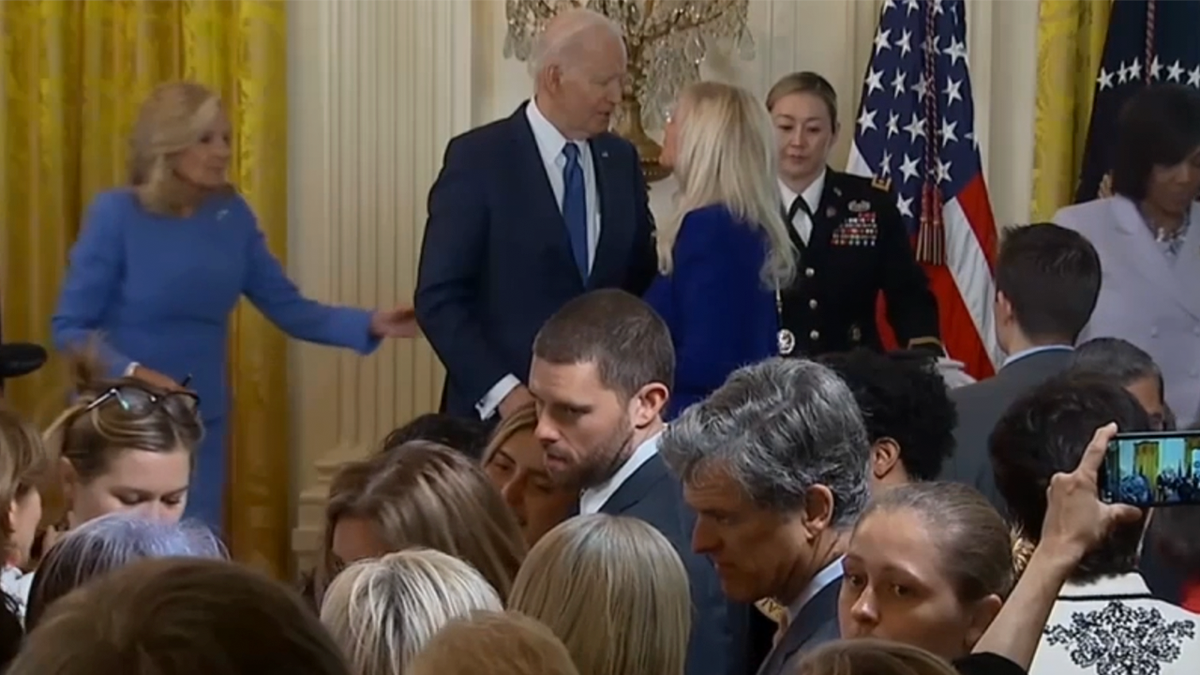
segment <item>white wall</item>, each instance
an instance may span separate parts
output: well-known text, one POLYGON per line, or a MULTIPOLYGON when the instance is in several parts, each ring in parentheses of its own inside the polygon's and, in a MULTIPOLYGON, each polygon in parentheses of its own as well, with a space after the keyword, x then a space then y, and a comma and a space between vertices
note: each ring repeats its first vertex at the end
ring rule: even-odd
MULTIPOLYGON (((505 29, 503 0, 292 0, 289 6, 290 269, 302 289, 323 300, 368 306, 388 306, 411 298, 424 219, 426 193, 440 167, 443 145, 457 132, 510 114, 531 90, 524 64, 501 58, 505 29)), ((303 554, 314 547, 327 478, 338 462, 361 455, 395 425, 437 406, 442 372, 426 342, 390 343, 368 359, 311 346, 293 345, 291 375, 297 486, 300 493, 295 546, 303 554)), ((1032 171, 1037 3, 968 0, 969 40, 979 139, 998 224, 1028 220, 1032 171)), ((802 69, 821 71, 841 93, 841 116, 853 120, 879 8, 875 0, 751 0, 750 21, 757 56, 752 62, 716 57, 705 67, 706 76, 741 84, 764 96, 776 77, 802 69)), ((660 215, 668 208, 671 186, 666 180, 653 188, 652 203, 660 215)), ((844 164, 850 135, 847 127, 834 164, 844 164)))

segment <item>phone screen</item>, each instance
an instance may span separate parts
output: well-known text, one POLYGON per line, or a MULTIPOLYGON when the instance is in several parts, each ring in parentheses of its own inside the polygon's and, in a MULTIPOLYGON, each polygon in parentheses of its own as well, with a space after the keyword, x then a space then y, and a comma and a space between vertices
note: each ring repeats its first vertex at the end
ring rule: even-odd
POLYGON ((1119 434, 1109 442, 1101 479, 1101 497, 1109 503, 1123 503, 1144 507, 1200 504, 1200 431, 1119 434))

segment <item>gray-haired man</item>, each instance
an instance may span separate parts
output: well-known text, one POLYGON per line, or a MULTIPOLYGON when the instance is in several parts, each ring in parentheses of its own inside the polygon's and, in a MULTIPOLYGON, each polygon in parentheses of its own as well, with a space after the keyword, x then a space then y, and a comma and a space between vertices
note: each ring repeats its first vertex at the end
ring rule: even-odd
POLYGON ((659 453, 683 481, 685 499, 697 514, 692 548, 710 557, 719 574, 723 590, 730 599, 746 603, 770 598, 784 607, 781 636, 758 670, 760 675, 792 674, 801 654, 823 642, 838 639, 837 603, 842 573, 841 564, 849 529, 868 499, 868 470, 870 447, 861 414, 848 387, 828 368, 807 360, 773 359, 738 370, 704 402, 691 407, 665 431, 659 453))

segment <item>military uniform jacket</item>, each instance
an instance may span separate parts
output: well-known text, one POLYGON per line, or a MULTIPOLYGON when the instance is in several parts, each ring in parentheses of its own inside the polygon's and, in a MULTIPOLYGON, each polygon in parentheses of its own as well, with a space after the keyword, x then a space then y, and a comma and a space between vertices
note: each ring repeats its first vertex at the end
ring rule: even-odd
POLYGON ((789 232, 800 254, 796 280, 781 293, 781 327, 791 331, 797 340, 792 356, 815 356, 862 347, 883 348, 875 320, 877 296, 881 290, 886 300, 888 319, 902 347, 941 350, 936 300, 930 290, 928 278, 915 259, 906 228, 888 184, 828 169, 819 205, 811 206, 812 229, 807 246, 789 223, 789 232))

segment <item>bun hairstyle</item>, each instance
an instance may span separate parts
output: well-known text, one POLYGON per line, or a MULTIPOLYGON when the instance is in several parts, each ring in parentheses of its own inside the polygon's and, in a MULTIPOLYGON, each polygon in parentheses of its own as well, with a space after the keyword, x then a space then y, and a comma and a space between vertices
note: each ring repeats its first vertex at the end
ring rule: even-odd
POLYGON ((59 415, 43 433, 43 442, 52 452, 68 460, 81 481, 87 482, 106 472, 115 453, 130 449, 166 453, 181 449, 193 454, 203 439, 204 431, 195 398, 156 387, 134 378, 107 378, 99 349, 94 346, 67 356, 75 402, 59 415), (136 395, 139 405, 123 405, 120 396, 111 393, 126 387, 130 396, 136 395), (112 400, 97 404, 98 399, 111 395, 112 400))
POLYGON ((1014 580, 1019 580, 1030 560, 1036 548, 1036 544, 1032 540, 1025 536, 1024 532, 1017 526, 1013 526, 1011 531, 1013 566, 1014 580))

